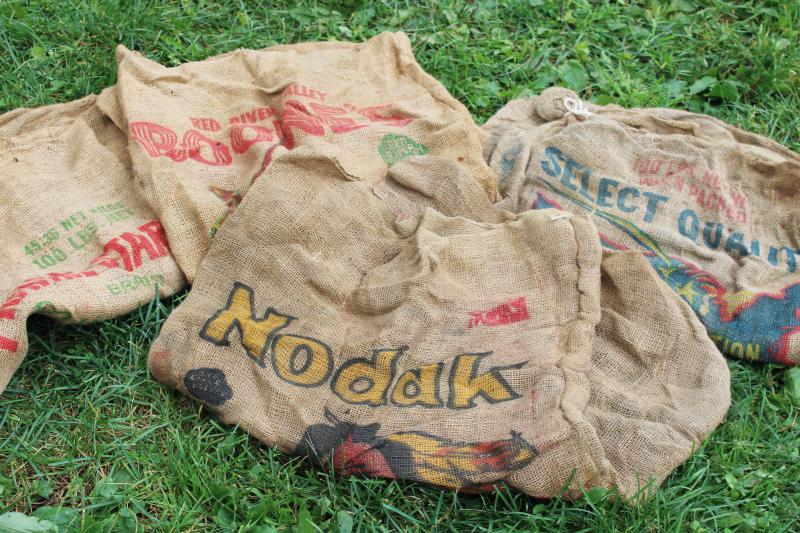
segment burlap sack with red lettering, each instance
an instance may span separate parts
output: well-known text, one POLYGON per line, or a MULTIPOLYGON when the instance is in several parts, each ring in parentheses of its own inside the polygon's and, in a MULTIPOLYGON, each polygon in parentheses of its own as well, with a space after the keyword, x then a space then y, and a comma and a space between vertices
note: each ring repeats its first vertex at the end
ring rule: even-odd
POLYGON ((162 296, 174 293, 185 285, 185 281, 167 247, 161 225, 136 192, 131 175, 124 134, 98 111, 94 95, 74 102, 32 109, 19 109, 0 116, 0 308, 0 394, 27 353, 26 320, 33 313, 41 313, 62 321, 77 322, 105 319, 125 313, 154 297, 157 289, 162 296))
POLYGON ((483 126, 490 137, 484 154, 499 175, 503 206, 518 212, 531 208, 556 207, 579 213, 590 213, 598 228, 604 245, 613 250, 643 250, 658 274, 689 303, 723 353, 733 357, 789 364, 800 363, 800 280, 796 254, 800 252, 800 156, 766 138, 740 130, 711 117, 673 109, 625 109, 616 105, 600 106, 584 104, 569 90, 552 88, 537 97, 511 101, 483 126))
POLYGON ((439 154, 460 160, 482 184, 490 197, 496 195, 496 178, 481 157, 483 135, 466 109, 416 63, 407 37, 402 33, 384 33, 363 43, 319 42, 276 46, 262 50, 241 50, 168 69, 120 46, 117 50, 118 84, 100 95, 100 106, 128 136, 130 155, 136 170, 137 186, 162 222, 178 262, 190 283, 216 229, 270 163, 291 149, 307 145, 318 151, 336 149, 337 165, 354 180, 379 180, 390 166, 408 155, 439 154))
POLYGON ((470 174, 446 158, 418 157, 394 165, 383 182, 354 181, 336 158, 301 146, 274 162, 220 229, 185 301, 169 316, 150 352, 149 365, 156 379, 205 403, 227 423, 237 424, 268 445, 307 456, 336 472, 412 480, 452 488, 478 490, 505 484, 537 497, 578 496, 583 487, 616 486, 627 496, 652 479, 659 483, 721 421, 729 402, 727 365, 689 308, 655 274, 639 253, 604 254, 591 220, 554 210, 530 211, 514 217, 495 210, 470 174))

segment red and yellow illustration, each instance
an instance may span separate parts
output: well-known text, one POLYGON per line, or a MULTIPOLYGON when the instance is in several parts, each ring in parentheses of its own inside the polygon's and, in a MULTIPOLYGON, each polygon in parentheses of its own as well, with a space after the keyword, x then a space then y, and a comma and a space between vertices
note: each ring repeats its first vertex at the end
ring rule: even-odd
POLYGON ((509 438, 482 442, 458 442, 422 432, 401 432, 379 437, 380 424, 361 426, 341 421, 329 413, 325 413, 330 423, 316 424, 308 428, 295 452, 309 457, 322 466, 331 468, 340 475, 363 475, 423 482, 449 488, 464 490, 491 490, 512 472, 525 467, 537 456, 538 451, 518 433, 512 431, 509 438))

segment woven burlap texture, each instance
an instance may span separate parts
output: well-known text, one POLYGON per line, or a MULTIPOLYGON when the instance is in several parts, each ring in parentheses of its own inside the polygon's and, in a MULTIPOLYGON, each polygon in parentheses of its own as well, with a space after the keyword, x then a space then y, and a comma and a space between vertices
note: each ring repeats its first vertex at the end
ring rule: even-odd
POLYGON ((124 314, 153 298, 158 290, 163 297, 185 286, 184 278, 169 252, 160 222, 138 193, 134 185, 123 133, 99 112, 93 95, 74 102, 33 109, 20 109, 0 116, 0 255, 0 389, 1 393, 27 353, 26 321, 32 313, 45 314, 60 321, 77 322, 101 320, 124 314))
POLYGON ((8 113, 0 117, 0 227, 4 240, 0 256, 0 295, 6 299, 0 303, 0 393, 27 353, 26 318, 35 311, 71 321, 91 321, 123 314, 156 296, 173 294, 191 280, 216 231, 245 195, 249 186, 276 158, 302 145, 322 151, 340 147, 338 160, 344 171, 356 179, 377 180, 391 164, 411 155, 428 153, 460 160, 490 196, 496 195, 496 177, 481 157, 483 134, 464 107, 416 63, 407 37, 401 33, 385 33, 363 43, 306 43, 237 51, 169 69, 121 46, 117 49, 118 83, 100 94, 76 102, 8 113))
POLYGON ((595 227, 588 218, 550 209, 511 215, 494 208, 469 172, 449 158, 414 157, 393 166, 381 182, 352 179, 333 154, 300 147, 274 162, 217 234, 189 295, 167 320, 149 355, 149 364, 155 378, 209 405, 226 423, 237 424, 268 445, 310 457, 337 472, 413 480, 453 488, 479 490, 505 484, 537 497, 576 497, 588 486, 616 487, 630 497, 651 479, 658 483, 689 454, 722 419, 729 403, 729 374, 725 362, 690 309, 657 276, 640 253, 603 253, 595 227))
POLYGON ((137 185, 163 224, 177 260, 190 283, 216 229, 272 161, 288 150, 308 145, 321 150, 338 147, 338 161, 344 171, 357 179, 378 181, 390 165, 407 156, 426 154, 446 156, 461 161, 483 185, 488 195, 495 197, 497 178, 482 159, 483 134, 465 107, 417 64, 406 34, 385 32, 363 43, 319 42, 275 46, 262 50, 242 50, 168 69, 120 46, 117 50, 118 84, 99 95, 100 106, 129 137, 128 147, 137 175, 137 185))
POLYGON ((711 117, 673 109, 626 109, 616 105, 599 106, 581 102, 573 91, 552 87, 536 97, 511 101, 483 126, 489 137, 484 155, 499 175, 503 206, 517 213, 532 208, 558 208, 592 215, 607 249, 643 251, 659 275, 689 303, 723 353, 732 357, 789 364, 800 363, 800 274, 797 270, 797 254, 800 248, 800 156, 768 138, 745 132, 711 117))

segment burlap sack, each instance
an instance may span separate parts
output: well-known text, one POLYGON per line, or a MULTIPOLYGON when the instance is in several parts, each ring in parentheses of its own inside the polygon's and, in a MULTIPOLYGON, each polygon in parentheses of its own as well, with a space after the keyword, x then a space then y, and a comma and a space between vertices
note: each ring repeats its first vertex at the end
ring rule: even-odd
POLYGON ((100 106, 128 136, 130 155, 137 173, 137 185, 162 222, 178 262, 190 283, 216 229, 269 164, 287 150, 308 145, 321 152, 336 147, 338 165, 352 178, 370 181, 381 179, 389 166, 405 157, 427 153, 457 158, 480 180, 489 196, 496 196, 496 177, 480 156, 483 138, 468 111, 416 63, 407 37, 402 33, 384 33, 363 43, 320 42, 276 46, 262 50, 242 50, 169 69, 121 46, 117 48, 118 84, 100 95, 100 106))
POLYGON ((534 207, 556 207, 578 213, 590 213, 607 248, 643 250, 658 274, 688 302, 723 353, 732 357, 790 364, 800 363, 800 281, 796 254, 800 252, 800 156, 766 138, 742 131, 710 117, 672 109, 631 109, 583 104, 570 90, 552 88, 535 98, 511 101, 483 126, 489 135, 485 155, 499 175, 503 206, 518 212, 534 207))
POLYGON ((582 487, 617 486, 628 496, 651 478, 659 482, 720 422, 729 404, 728 367, 689 308, 658 278, 639 253, 604 254, 591 220, 550 209, 508 216, 493 208, 470 174, 445 158, 417 157, 395 165, 382 183, 354 180, 337 159, 302 146, 274 162, 219 231, 185 301, 168 318, 148 357, 155 378, 207 404, 227 423, 237 424, 267 444, 306 456, 341 473, 414 480, 452 488, 484 489, 505 484, 535 496, 578 496, 582 487))
POLYGON ((124 135, 98 111, 94 95, 74 102, 33 109, 19 109, 0 116, 0 285, 0 394, 27 352, 26 319, 33 313, 42 313, 64 322, 91 321, 120 315, 153 298, 157 290, 162 295, 171 294, 184 286, 185 281, 169 251, 160 223, 137 194, 131 176, 124 135))

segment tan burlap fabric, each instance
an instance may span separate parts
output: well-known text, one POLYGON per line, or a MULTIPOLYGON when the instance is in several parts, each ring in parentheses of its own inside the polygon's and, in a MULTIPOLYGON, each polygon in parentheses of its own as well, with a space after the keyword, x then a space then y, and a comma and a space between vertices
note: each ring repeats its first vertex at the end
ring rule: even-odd
POLYGON ((659 275, 689 303, 723 353, 733 357, 790 364, 800 363, 800 273, 796 270, 800 243, 800 156, 770 140, 733 127, 711 117, 670 109, 625 109, 618 106, 597 106, 581 103, 571 91, 553 87, 537 97, 511 101, 483 126, 490 137, 484 154, 499 176, 503 206, 517 212, 536 207, 557 207, 577 213, 590 213, 600 232, 603 244, 609 248, 643 250, 659 275))
POLYGON ((168 70, 120 47, 118 84, 98 97, 35 110, 19 110, 0 117, 0 229, 3 233, 0 320, 0 390, 26 353, 25 321, 33 311, 72 321, 96 320, 124 313, 159 293, 170 295, 196 276, 195 288, 167 321, 148 358, 155 378, 196 398, 270 445, 308 456, 340 472, 421 481, 441 486, 477 490, 505 484, 536 496, 577 496, 585 486, 617 486, 626 496, 651 479, 660 482, 722 419, 729 403, 727 366, 688 306, 660 280, 640 253, 604 253, 591 219, 551 209, 511 215, 495 207, 495 175, 481 157, 482 135, 464 108, 416 64, 404 34, 383 34, 363 44, 313 43, 237 52, 168 70))
POLYGON ((185 284, 174 261, 190 281, 215 231, 270 162, 296 147, 310 147, 321 153, 337 148, 337 165, 355 180, 378 180, 389 166, 409 156, 429 153, 457 159, 480 181, 486 194, 496 195, 496 177, 480 156, 483 135, 464 107, 416 63, 406 35, 384 33, 364 43, 309 43, 273 47, 260 51, 242 50, 174 68, 160 66, 121 46, 117 51, 118 85, 75 103, 12 112, 0 117, 0 229, 4 237, 0 257, 0 299, 0 393, 26 353, 25 321, 35 310, 66 320, 97 320, 125 313, 154 296, 157 284, 162 295, 173 293, 185 284))
POLYGON ((464 106, 417 64, 405 33, 383 33, 363 43, 319 42, 276 46, 262 50, 242 50, 169 69, 121 46, 117 49, 118 84, 100 95, 100 106, 129 137, 128 149, 137 175, 137 185, 162 222, 176 257, 190 283, 216 229, 269 164, 288 150, 307 145, 320 152, 336 148, 338 166, 354 179, 373 181, 381 179, 388 166, 410 155, 443 155, 460 161, 482 183, 488 195, 496 196, 496 177, 481 157, 483 135, 464 106))
POLYGON ((209 405, 227 423, 238 424, 266 444, 310 457, 337 472, 421 481, 441 486, 477 490, 505 484, 535 496, 578 496, 582 487, 617 486, 628 496, 652 479, 659 483, 721 420, 729 404, 729 374, 725 362, 688 306, 657 277, 640 253, 604 253, 590 219, 550 209, 511 215, 495 210, 470 173, 448 158, 416 157, 393 166, 383 181, 353 179, 334 155, 301 146, 273 162, 218 232, 189 295, 167 320, 149 355, 149 364, 155 378, 209 405))
POLYGON ((75 102, 33 109, 19 109, 0 116, 0 285, 0 393, 27 353, 26 320, 33 313, 43 313, 59 320, 71 322, 99 320, 123 314, 152 299, 158 290, 161 295, 171 294, 185 285, 185 280, 169 252, 161 225, 135 189, 127 155, 125 135, 98 111, 94 95, 75 102))

